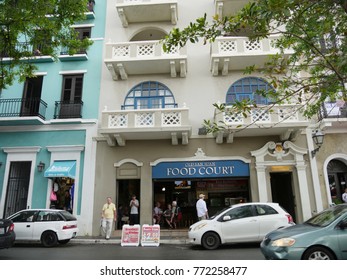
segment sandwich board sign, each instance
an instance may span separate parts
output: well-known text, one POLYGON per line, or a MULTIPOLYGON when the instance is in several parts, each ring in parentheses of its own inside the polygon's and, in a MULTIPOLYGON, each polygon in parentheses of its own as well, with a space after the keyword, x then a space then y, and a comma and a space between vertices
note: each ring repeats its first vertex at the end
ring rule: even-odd
POLYGON ((144 246, 159 246, 160 242, 160 226, 158 225, 144 225, 142 226, 141 241, 141 245, 144 246))
POLYGON ((136 224, 138 225, 123 225, 122 230, 121 242, 121 246, 139 246, 140 242, 140 229, 141 231, 140 225, 136 224))

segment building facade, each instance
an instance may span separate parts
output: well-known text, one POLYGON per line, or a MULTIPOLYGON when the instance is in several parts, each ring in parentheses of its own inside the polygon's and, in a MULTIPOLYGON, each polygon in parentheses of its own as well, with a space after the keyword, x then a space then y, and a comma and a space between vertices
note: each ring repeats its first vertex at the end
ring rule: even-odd
MULTIPOLYGON (((152 224, 152 211, 156 202, 160 202, 162 209, 175 200, 182 209, 183 217, 180 226, 187 227, 197 220, 196 216, 195 203, 200 193, 204 193, 211 214, 231 204, 247 201, 278 201, 293 217, 296 222, 301 222, 329 205, 331 199, 322 174, 329 156, 327 137, 320 151, 313 157, 311 151, 316 149, 312 137, 316 129, 326 129, 321 124, 307 119, 297 110, 297 104, 275 105, 270 112, 263 108, 272 101, 254 94, 256 89, 270 89, 271 87, 264 77, 256 75, 244 75, 243 70, 246 66, 264 63, 268 55, 277 53, 270 42, 277 39, 271 37, 255 43, 248 40, 247 36, 218 38, 211 44, 188 44, 181 48, 175 48, 169 53, 164 53, 160 41, 175 27, 182 29, 206 12, 208 19, 217 14, 224 16, 234 13, 248 1, 224 0, 152 0, 148 1, 108 0, 105 33, 106 42, 100 99, 100 107, 96 159, 93 228, 93 234, 98 234, 101 208, 107 196, 111 196, 119 207, 128 208, 132 193, 136 195, 140 203, 140 224, 152 224), (248 116, 227 114, 218 111, 213 104, 229 104, 244 98, 254 99, 260 105, 252 109, 248 116), (229 129, 213 134, 207 134, 203 126, 204 120, 226 124, 229 129)), ((346 158, 342 151, 338 158, 346 158)), ((292 54, 289 49, 284 55, 292 54)))
MULTIPOLYGON (((85 21, 77 23, 73 26, 82 38, 89 38, 94 42, 88 50, 81 50, 74 55, 69 55, 67 50, 61 49, 57 62, 53 61, 52 57, 45 55, 45 44, 33 47, 33 56, 30 61, 38 67, 34 77, 28 77, 24 83, 16 83, 1 92, 0 100, 0 217, 6 217, 19 210, 29 208, 47 208, 51 207, 70 210, 78 218, 80 234, 85 235, 91 232, 92 209, 94 190, 94 168, 96 147, 93 138, 97 132, 101 70, 103 54, 106 5, 105 1, 89 1, 85 21), (52 190, 57 194, 58 200, 54 201, 49 200, 52 190)), ((10 61, 10 58, 3 57, 3 62, 10 61)))

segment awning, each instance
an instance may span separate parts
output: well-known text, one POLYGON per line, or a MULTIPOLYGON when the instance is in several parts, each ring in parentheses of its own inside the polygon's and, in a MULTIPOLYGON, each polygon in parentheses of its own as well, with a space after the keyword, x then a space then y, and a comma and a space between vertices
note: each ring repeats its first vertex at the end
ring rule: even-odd
POLYGON ((75 178, 76 168, 76 161, 54 161, 52 165, 45 171, 44 176, 47 177, 51 178, 54 177, 64 177, 75 178))

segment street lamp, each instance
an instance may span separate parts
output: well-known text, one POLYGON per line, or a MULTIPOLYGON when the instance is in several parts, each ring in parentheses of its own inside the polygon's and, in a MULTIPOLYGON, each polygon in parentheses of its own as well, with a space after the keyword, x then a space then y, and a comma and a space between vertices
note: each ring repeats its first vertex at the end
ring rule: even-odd
POLYGON ((316 154, 319 150, 322 145, 324 140, 324 136, 326 136, 319 130, 317 130, 312 136, 312 138, 314 142, 317 147, 317 148, 312 151, 311 150, 311 154, 312 158, 314 158, 316 154))
POLYGON ((40 161, 38 165, 37 166, 38 172, 42 172, 44 170, 45 164, 44 162, 40 161))

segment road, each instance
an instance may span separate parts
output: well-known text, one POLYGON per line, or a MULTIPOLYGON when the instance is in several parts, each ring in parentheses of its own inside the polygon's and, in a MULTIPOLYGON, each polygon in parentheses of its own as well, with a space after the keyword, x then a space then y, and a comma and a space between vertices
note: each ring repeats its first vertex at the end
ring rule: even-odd
POLYGON ((42 246, 33 244, 28 245, 18 244, 11 248, 0 250, 0 260, 265 260, 259 249, 259 244, 239 245, 231 245, 223 246, 216 250, 206 250, 199 246, 168 244, 162 244, 157 247, 123 247, 118 244, 80 244, 70 243, 63 246, 59 246, 51 248, 43 248, 42 246))

